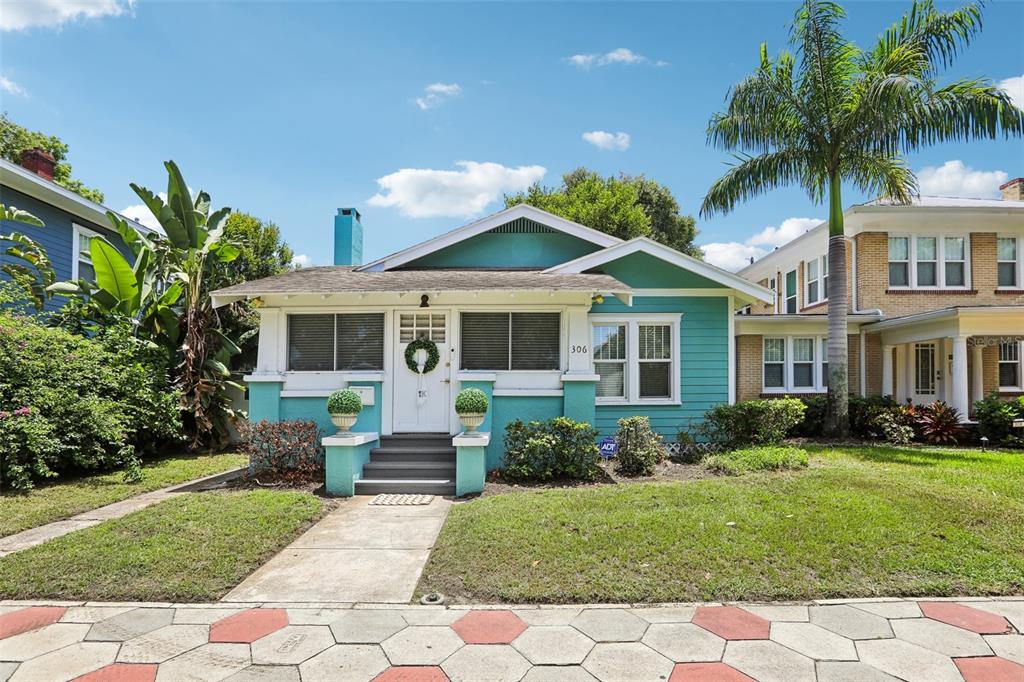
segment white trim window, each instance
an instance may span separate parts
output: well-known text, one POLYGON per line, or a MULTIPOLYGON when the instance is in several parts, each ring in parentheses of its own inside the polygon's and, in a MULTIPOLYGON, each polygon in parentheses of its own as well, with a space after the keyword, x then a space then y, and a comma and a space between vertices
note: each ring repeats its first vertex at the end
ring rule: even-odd
POLYGON ((1024 353, 1022 349, 1024 342, 1013 340, 1000 342, 998 352, 998 366, 999 386, 1000 390, 1011 390, 1015 391, 1024 390, 1024 353))
POLYGON ((461 312, 460 317, 461 370, 502 371, 556 371, 561 369, 561 314, 557 312, 461 312))
POLYGON ((95 281, 95 273, 91 259, 90 250, 90 243, 92 238, 101 236, 97 232, 73 223, 72 241, 71 280, 85 279, 89 281, 95 281))
POLYGON ((600 377, 595 390, 598 404, 676 404, 679 399, 679 321, 677 316, 637 316, 605 318, 591 315, 593 371, 600 377))
POLYGON ((378 371, 384 370, 385 313, 372 313, 308 314, 287 314, 287 368, 289 372, 378 371))
POLYGON ((997 241, 997 287, 1003 289, 1016 289, 1021 287, 1021 281, 1024 276, 1024 266, 1022 266, 1021 239, 1015 236, 998 236, 997 241))
POLYGON ((827 391, 828 358, 827 353, 827 337, 795 335, 797 336, 763 337, 763 381, 762 392, 767 393, 815 393, 827 391))
POLYGON ((797 270, 795 269, 786 273, 784 277, 784 307, 782 312, 786 314, 796 314, 798 311, 798 283, 797 270))
POLYGON ((931 235, 889 235, 888 240, 888 259, 889 289, 967 289, 970 285, 970 240, 964 235, 931 235))
POLYGON ((828 300, 828 256, 823 256, 805 262, 805 307, 824 302, 828 300))

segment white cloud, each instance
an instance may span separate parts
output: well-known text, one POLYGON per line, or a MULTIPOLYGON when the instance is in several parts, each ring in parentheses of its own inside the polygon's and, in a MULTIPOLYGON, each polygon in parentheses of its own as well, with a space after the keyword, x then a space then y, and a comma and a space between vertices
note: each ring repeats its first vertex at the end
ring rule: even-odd
POLYGON ((419 218, 444 217, 469 217, 480 214, 490 204, 500 198, 502 194, 524 190, 545 175, 546 168, 536 165, 511 168, 492 162, 459 161, 455 164, 461 170, 445 170, 406 168, 376 179, 381 190, 368 200, 371 205, 383 207, 396 207, 403 216, 419 218))
POLYGON ((25 89, 15 82, 5 76, 0 75, 0 89, 14 96, 27 97, 28 93, 25 89))
POLYGON ((587 69, 593 66, 605 66, 615 64, 635 65, 649 63, 659 67, 667 66, 668 62, 660 60, 654 61, 643 55, 635 52, 628 48, 620 47, 605 53, 578 54, 565 58, 569 63, 581 68, 587 69))
POLYGON ((769 226, 742 242, 711 243, 698 247, 703 250, 706 262, 732 272, 737 271, 750 264, 751 257, 757 260, 776 248, 780 247, 821 223, 821 219, 796 217, 786 219, 778 226, 769 226))
POLYGON ((967 166, 961 160, 951 160, 938 167, 932 166, 926 167, 917 172, 918 183, 922 195, 967 198, 995 198, 999 196, 999 186, 1007 181, 1009 175, 1002 170, 988 171, 976 170, 967 166))
MULTIPOLYGON (((119 211, 121 215, 136 221, 149 228, 162 231, 159 222, 146 205, 142 204, 131 205, 119 211)), ((157 195, 165 201, 167 197, 166 193, 161 192, 157 195)))
POLYGON ((133 11, 135 0, 20 0, 12 2, 5 2, 0 17, 0 31, 22 30, 35 27, 58 28, 67 23, 82 19, 95 19, 108 16, 120 16, 133 11))
POLYGON ((438 106, 448 99, 460 95, 462 91, 461 86, 456 83, 447 84, 438 82, 428 85, 424 88, 425 95, 415 99, 416 105, 422 110, 430 109, 438 106))
POLYGON ((309 255, 303 254, 294 254, 291 263, 292 267, 296 269, 310 267, 312 264, 312 259, 309 255))
POLYGON ((592 145, 600 149, 606 150, 623 151, 629 148, 631 139, 629 134, 624 132, 590 131, 582 134, 582 139, 592 145))
POLYGON ((1007 92, 1010 96, 1014 104, 1020 109, 1024 109, 1024 75, 1004 79, 998 83, 999 87, 1007 92))

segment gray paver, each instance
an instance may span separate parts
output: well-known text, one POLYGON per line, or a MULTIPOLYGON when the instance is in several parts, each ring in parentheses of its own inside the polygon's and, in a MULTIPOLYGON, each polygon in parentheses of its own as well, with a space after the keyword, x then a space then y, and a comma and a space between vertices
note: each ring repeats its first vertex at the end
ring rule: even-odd
POLYGON ((80 642, 22 663, 10 678, 10 682, 65 682, 112 663, 117 653, 118 647, 117 643, 88 643, 80 642))
POLYGON ((288 608, 287 611, 290 623, 297 625, 329 625, 351 609, 315 608, 288 608))
POLYGON ((867 664, 908 682, 962 682, 963 678, 950 658, 929 649, 896 639, 864 640, 855 644, 861 661, 867 664))
POLYGON ((117 658, 118 662, 143 663, 160 663, 207 643, 209 636, 209 627, 205 625, 170 625, 158 629, 127 641, 122 646, 117 658))
POLYGON ((770 639, 811 658, 819 660, 852 661, 858 660, 853 641, 812 623, 782 622, 772 622, 770 632, 770 639))
POLYGON ((879 616, 890 619, 897 618, 917 618, 923 616, 917 603, 910 601, 896 601, 889 602, 859 603, 853 606, 859 609, 864 610, 879 616))
POLYGON ((1015 601, 965 602, 964 605, 988 611, 1004 617, 1020 632, 1024 633, 1024 601, 1015 601))
POLYGON ((0 682, 6 682, 17 668, 18 664, 14 662, 7 662, 9 663, 0 662, 0 682))
POLYGON ((748 605, 745 604, 740 607, 761 617, 771 621, 806 622, 809 620, 808 606, 804 605, 770 604, 748 605))
POLYGON ((450 656, 441 666, 452 682, 518 682, 530 668, 529 662, 510 645, 466 645, 450 656))
POLYGON ((522 680, 522 682, 597 682, 595 678, 583 668, 579 666, 533 666, 522 680))
POLYGON ((541 609, 519 609, 512 611, 519 617, 529 625, 548 626, 556 626, 569 625, 574 618, 580 613, 581 608, 551 608, 541 609))
POLYGON ((630 612, 651 623, 689 623, 692 619, 693 615, 696 611, 696 607, 651 607, 634 609, 630 612))
POLYGON ((0 640, 0 660, 7 661, 24 661, 62 648, 80 641, 88 631, 90 626, 86 624, 73 624, 57 623, 0 640))
POLYGON ((379 645, 353 644, 335 645, 299 666, 302 682, 364 682, 372 679, 389 666, 379 645))
POLYGON ((136 608, 95 623, 91 628, 85 639, 89 641, 125 641, 154 630, 172 624, 174 612, 167 608, 136 608))
POLYGON ((894 620, 890 623, 897 638, 922 646, 952 657, 984 656, 992 655, 992 651, 981 636, 967 630, 926 618, 894 620))
POLYGON ((300 682, 298 666, 270 665, 253 665, 227 678, 224 682, 300 682))
POLYGON ((401 610, 397 611, 405 620, 410 625, 450 625, 460 618, 468 613, 468 610, 462 609, 448 609, 433 607, 421 607, 421 608, 401 610))
POLYGON ((817 676, 817 682, 899 682, 899 680, 864 663, 848 661, 821 661, 816 664, 817 676))
POLYGON ((513 641, 511 645, 535 665, 569 665, 580 664, 596 643, 570 626, 531 626, 513 641))
POLYGON ((437 665, 463 645, 462 639, 448 626, 409 626, 382 642, 382 648, 393 665, 437 665))
POLYGON ((178 608, 174 610, 173 624, 211 624, 217 621, 231 616, 242 611, 242 608, 178 608))
POLYGON ((889 638, 893 637, 893 633, 886 619, 850 605, 827 605, 823 606, 813 606, 809 608, 810 622, 843 636, 855 640, 866 639, 889 638))
POLYGON ((602 643, 596 645, 583 663, 583 667, 595 677, 602 680, 621 682, 648 682, 652 680, 667 679, 674 666, 672 661, 644 645, 639 643, 602 643))
POLYGON ((757 641, 729 641, 722 661, 761 682, 815 682, 815 673, 814 662, 809 658, 784 647, 776 642, 761 640, 757 641))
POLYGON ((81 606, 69 607, 59 622, 68 623, 93 623, 124 613, 133 607, 81 606))
POLYGON ((328 626, 287 626, 255 641, 251 645, 252 660, 254 664, 268 664, 297 665, 334 645, 334 638, 328 626))
POLYGON ((708 662, 720 660, 725 647, 725 640, 710 632, 690 623, 655 623, 648 628, 641 641, 648 646, 675 662, 708 662))
POLYGON ((608 609, 586 609, 571 621, 571 625, 579 630, 597 642, 630 642, 640 640, 648 626, 647 622, 626 610, 618 608, 608 609))
POLYGON ((160 665, 155 682, 218 682, 242 670, 250 665, 249 645, 233 643, 210 643, 185 653, 160 665))
POLYGON ((996 655, 1008 660, 1024 665, 1024 636, 1020 635, 1006 634, 1002 635, 987 635, 983 638, 996 655))
POLYGON ((403 629, 407 624, 400 612, 388 610, 349 610, 341 613, 337 619, 330 623, 330 628, 337 643, 353 643, 374 644, 379 643, 403 629))

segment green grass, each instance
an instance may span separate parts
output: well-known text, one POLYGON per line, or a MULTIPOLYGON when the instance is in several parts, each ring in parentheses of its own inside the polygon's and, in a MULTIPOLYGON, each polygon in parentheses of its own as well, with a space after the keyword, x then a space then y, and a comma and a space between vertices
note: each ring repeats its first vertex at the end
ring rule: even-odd
POLYGON ((143 479, 137 483, 124 483, 122 472, 118 471, 72 479, 59 479, 53 483, 40 485, 25 493, 12 492, 0 494, 0 538, 50 522, 62 519, 143 493, 243 466, 247 463, 247 457, 237 453, 222 454, 172 457, 146 462, 143 467, 143 479))
POLYGON ((795 470, 808 467, 809 458, 805 449, 787 446, 765 446, 747 448, 711 455, 703 460, 703 465, 713 472, 730 475, 737 475, 759 471, 795 470))
POLYGON ((453 507, 422 577, 419 592, 439 591, 465 601, 553 602, 645 602, 705 600, 753 600, 908 595, 1006 594, 1024 591, 1024 453, 928 448, 811 448, 811 468, 796 472, 761 473, 677 483, 649 483, 509 494, 483 498, 453 507))
POLYGON ((321 514, 322 501, 307 492, 259 491, 191 493, 175 497, 129 515, 81 530, 0 559, 0 598, 35 599, 159 601, 215 601, 278 551, 321 514))

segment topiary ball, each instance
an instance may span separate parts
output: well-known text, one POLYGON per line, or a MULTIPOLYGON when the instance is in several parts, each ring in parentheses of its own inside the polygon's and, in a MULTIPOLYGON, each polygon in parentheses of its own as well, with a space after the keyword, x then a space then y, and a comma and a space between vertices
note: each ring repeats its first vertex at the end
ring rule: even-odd
POLYGON ((330 414, 340 414, 349 415, 358 414, 362 408, 362 401, 360 395, 356 392, 350 389, 334 391, 329 397, 327 403, 327 409, 330 414))

